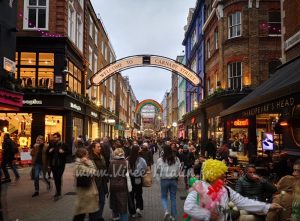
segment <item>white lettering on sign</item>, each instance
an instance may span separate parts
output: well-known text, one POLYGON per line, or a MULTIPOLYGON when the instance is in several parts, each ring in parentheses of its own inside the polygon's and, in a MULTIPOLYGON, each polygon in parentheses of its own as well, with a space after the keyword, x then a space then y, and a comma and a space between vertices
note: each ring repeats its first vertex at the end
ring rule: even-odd
POLYGON ((23 104, 32 105, 39 105, 43 104, 43 101, 42 100, 38 100, 34 99, 32 100, 23 100, 23 104))
POLYGON ((77 110, 77 111, 81 111, 82 110, 81 106, 75 104, 71 102, 70 105, 71 108, 77 110))
POLYGON ((177 73, 188 80, 196 86, 199 85, 201 86, 202 80, 196 73, 183 65, 171 59, 165 57, 150 55, 141 55, 137 56, 133 56, 121 59, 105 67, 93 75, 90 80, 92 85, 98 85, 104 81, 112 75, 123 70, 131 68, 145 66, 156 67, 166 69, 177 73))
POLYGON ((92 111, 91 112, 91 116, 96 117, 94 118, 98 118, 98 114, 92 111))

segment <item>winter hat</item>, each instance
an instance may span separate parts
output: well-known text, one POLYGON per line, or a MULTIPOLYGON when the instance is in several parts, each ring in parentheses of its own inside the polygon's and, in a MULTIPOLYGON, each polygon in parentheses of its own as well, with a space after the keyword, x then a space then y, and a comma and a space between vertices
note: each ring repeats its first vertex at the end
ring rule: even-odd
POLYGON ((188 145, 186 143, 183 147, 183 149, 188 149, 188 145))

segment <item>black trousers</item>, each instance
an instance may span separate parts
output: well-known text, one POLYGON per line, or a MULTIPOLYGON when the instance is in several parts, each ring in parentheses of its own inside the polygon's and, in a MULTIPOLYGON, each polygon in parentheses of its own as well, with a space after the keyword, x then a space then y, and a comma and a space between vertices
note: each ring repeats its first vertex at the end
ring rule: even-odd
POLYGON ((60 196, 61 194, 62 177, 63 174, 65 169, 65 166, 61 167, 53 167, 51 168, 52 170, 54 180, 56 189, 56 194, 54 194, 60 196))
MULTIPOLYGON (((86 214, 77 214, 79 215, 75 215, 73 218, 73 221, 84 221, 86 216, 86 214)), ((89 221, 97 221, 97 212, 95 213, 91 213, 87 214, 89 215, 89 221)))
POLYGON ((132 187, 132 191, 129 195, 128 200, 130 201, 128 202, 129 212, 130 214, 134 214, 136 213, 136 209, 139 208, 141 210, 143 210, 143 196, 142 198, 143 190, 142 177, 131 177, 132 187))

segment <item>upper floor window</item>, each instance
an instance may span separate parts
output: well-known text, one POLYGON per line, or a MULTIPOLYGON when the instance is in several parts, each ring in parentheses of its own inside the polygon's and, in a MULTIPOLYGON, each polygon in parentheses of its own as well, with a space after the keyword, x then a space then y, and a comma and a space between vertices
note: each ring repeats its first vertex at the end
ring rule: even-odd
POLYGON ((77 18, 76 31, 77 32, 75 42, 76 45, 82 52, 83 48, 83 24, 81 15, 77 14, 77 18))
POLYGON ((271 11, 273 12, 269 12, 268 30, 268 34, 271 35, 280 35, 281 33, 281 16, 280 11, 271 11))
POLYGON ((191 50, 193 48, 197 41, 196 29, 194 29, 194 30, 191 37, 191 50))
POLYGON ((215 49, 218 49, 218 30, 215 30, 214 33, 214 41, 215 49))
POLYGON ((23 28, 26 29, 31 29, 35 30, 39 29, 42 30, 46 30, 48 29, 49 9, 49 0, 25 0, 24 3, 24 9, 23 24, 23 28))
POLYGON ((197 64, 196 59, 194 59, 191 64, 191 68, 196 74, 197 72, 197 64))
POLYGON ((206 45, 207 47, 207 58, 210 58, 211 57, 210 46, 210 42, 209 38, 206 45))
POLYGON ((68 13, 68 36, 74 43, 75 41, 75 11, 73 6, 70 2, 69 4, 68 13))
POLYGON ((229 64, 228 65, 228 88, 233 89, 237 89, 241 90, 242 88, 242 63, 240 62, 234 62, 229 64))
POLYGON ((93 36, 93 20, 91 16, 89 16, 89 34, 92 38, 93 36))
POLYGON ((237 12, 230 14, 228 18, 228 37, 229 39, 232 38, 241 36, 241 12, 237 12))
POLYGON ((95 45, 98 46, 98 30, 99 29, 95 28, 95 35, 94 39, 95 41, 95 45))

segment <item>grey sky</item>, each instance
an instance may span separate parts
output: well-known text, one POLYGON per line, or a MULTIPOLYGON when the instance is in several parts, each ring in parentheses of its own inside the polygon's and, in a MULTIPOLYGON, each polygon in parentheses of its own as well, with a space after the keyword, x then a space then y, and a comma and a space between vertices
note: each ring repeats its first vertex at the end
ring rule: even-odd
MULTIPOLYGON (((184 49, 182 43, 184 36, 184 26, 185 26, 189 8, 194 7, 196 0, 91 0, 94 7, 95 12, 100 15, 118 59, 132 55, 145 54, 150 54, 159 55, 175 59, 177 55, 180 55, 184 49)), ((166 91, 171 89, 171 73, 165 70, 157 68, 141 67, 123 71, 123 75, 129 76, 130 82, 136 96, 139 101, 150 98, 161 102, 166 91)))

